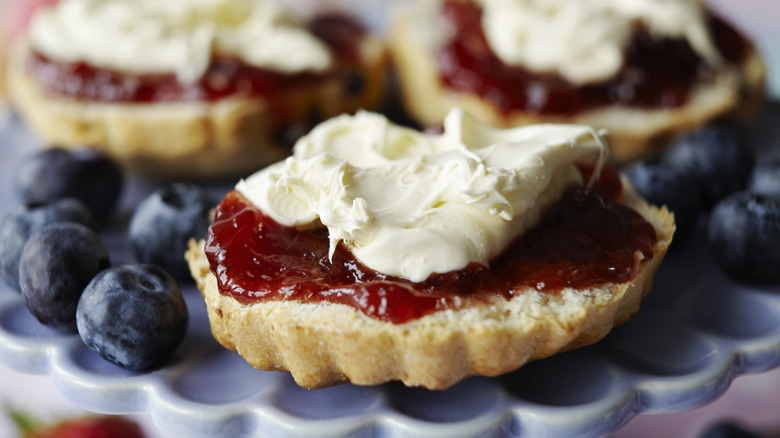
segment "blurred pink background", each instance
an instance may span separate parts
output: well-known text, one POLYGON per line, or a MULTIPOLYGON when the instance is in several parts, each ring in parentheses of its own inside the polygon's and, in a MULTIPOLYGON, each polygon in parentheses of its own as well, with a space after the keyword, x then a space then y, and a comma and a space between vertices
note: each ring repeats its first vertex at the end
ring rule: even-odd
MULTIPOLYGON (((642 415, 633 419, 626 427, 611 436, 613 438, 646 438, 667 437, 696 438, 702 429, 718 421, 726 419, 736 420, 765 437, 780 437, 780 417, 777 410, 780 405, 780 369, 764 373, 738 378, 724 396, 705 407, 673 414, 642 415)), ((707 0, 721 13, 754 39, 765 58, 770 74, 769 91, 774 101, 780 98, 780 9, 780 0, 707 0)), ((0 408, 11 406, 50 418, 67 418, 86 414, 63 398, 48 377, 28 375, 9 370, 0 364, 0 408)), ((393 0, 319 0, 290 0, 296 7, 303 8, 316 4, 318 8, 336 5, 341 8, 348 8, 365 17, 368 23, 381 30, 382 20, 393 0)), ((0 56, 9 36, 18 31, 34 7, 54 0, 0 0, 0 56)), ((16 437, 15 428, 5 415, 0 411, 0 437, 16 437)), ((131 417, 140 422, 150 438, 163 438, 146 415, 131 417)))

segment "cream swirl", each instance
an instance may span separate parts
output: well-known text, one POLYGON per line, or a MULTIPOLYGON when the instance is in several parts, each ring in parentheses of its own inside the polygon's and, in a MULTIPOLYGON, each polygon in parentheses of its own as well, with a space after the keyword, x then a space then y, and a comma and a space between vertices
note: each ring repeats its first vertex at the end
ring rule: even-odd
POLYGON ((625 48, 630 41, 635 28, 640 22, 653 36, 685 39, 706 62, 714 65, 722 61, 709 32, 707 11, 700 0, 478 0, 483 6, 482 23, 490 46, 503 61, 510 65, 521 65, 533 71, 559 74, 574 84, 592 83, 610 79, 622 67, 625 48))
POLYGON ((281 224, 303 228, 325 226, 329 230, 331 252, 342 241, 363 264, 384 274, 422 281, 430 275, 463 268, 473 262, 487 265, 517 236, 535 224, 549 205, 559 199, 563 191, 575 184, 583 184, 574 162, 606 159, 606 147, 601 137, 589 127, 573 125, 540 125, 501 130, 489 128, 459 110, 454 110, 446 117, 443 135, 429 135, 393 124, 379 114, 361 112, 354 116, 344 115, 324 122, 298 141, 290 158, 260 171, 238 183, 237 189, 265 213, 281 224))
POLYGON ((273 0, 64 0, 55 6, 41 11, 34 16, 29 31, 29 39, 34 49, 53 59, 69 62, 83 61, 98 67, 137 74, 175 73, 181 82, 194 82, 203 75, 215 52, 236 56, 252 66, 288 73, 307 71, 321 71, 329 68, 332 61, 329 49, 273 0))

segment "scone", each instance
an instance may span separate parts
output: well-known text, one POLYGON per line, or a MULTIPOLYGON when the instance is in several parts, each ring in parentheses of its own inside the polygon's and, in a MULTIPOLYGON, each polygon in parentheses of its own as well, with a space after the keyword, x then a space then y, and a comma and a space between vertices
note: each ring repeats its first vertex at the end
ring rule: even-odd
POLYGON ((665 1, 641 0, 628 2, 621 0, 427 0, 409 3, 399 10, 389 29, 389 44, 397 69, 407 110, 424 126, 437 126, 451 107, 461 106, 492 126, 507 127, 538 123, 579 123, 607 129, 613 160, 619 163, 652 154, 677 133, 689 130, 711 121, 728 119, 739 122, 750 118, 764 98, 765 67, 753 44, 698 0, 665 1))
POLYGON ((345 382, 368 386, 398 379, 407 385, 443 389, 471 375, 495 376, 557 352, 590 344, 602 338, 612 327, 629 319, 637 310, 670 243, 674 229, 673 216, 664 208, 652 207, 635 195, 613 168, 600 169, 607 152, 603 139, 592 128, 574 125, 539 125, 503 130, 489 128, 457 109, 445 119, 443 134, 425 134, 391 124, 381 115, 363 112, 326 121, 296 143, 293 156, 243 179, 218 207, 204 243, 192 242, 186 256, 206 304, 213 334, 222 345, 237 352, 261 370, 288 370, 300 386, 315 388, 345 382))
POLYGON ((36 13, 25 39, 17 43, 9 68, 9 84, 13 102, 30 128, 50 144, 71 148, 87 145, 101 148, 137 172, 173 179, 240 175, 287 156, 294 141, 321 120, 361 108, 374 108, 381 100, 384 46, 351 18, 331 13, 304 20, 294 16, 274 0, 64 0, 56 6, 36 13))

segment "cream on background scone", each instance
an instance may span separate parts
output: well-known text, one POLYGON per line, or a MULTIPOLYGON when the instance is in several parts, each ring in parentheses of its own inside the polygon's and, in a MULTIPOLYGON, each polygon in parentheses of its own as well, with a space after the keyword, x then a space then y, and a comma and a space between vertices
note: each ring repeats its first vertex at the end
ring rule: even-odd
POLYGON ((701 0, 592 0, 425 0, 404 5, 389 27, 389 45, 396 64, 407 110, 424 126, 437 126, 452 107, 462 106, 492 126, 507 127, 546 122, 585 124, 607 129, 614 161, 623 162, 649 154, 673 135, 721 118, 742 121, 750 118, 764 98, 765 67, 752 42, 712 13, 701 0))
POLYGON ((458 109, 447 115, 442 134, 426 134, 390 123, 384 116, 366 112, 340 116, 319 125, 296 143, 292 156, 241 180, 219 205, 205 241, 192 242, 186 257, 204 299, 215 339, 259 369, 289 371, 300 386, 315 388, 345 382, 368 386, 398 379, 407 385, 442 390, 473 374, 493 376, 513 370, 530 361, 597 341, 636 312, 671 241, 675 223, 671 214, 640 199, 612 167, 602 167, 609 153, 603 138, 590 127, 575 125, 536 125, 505 130, 490 128, 458 109))
POLYGON ((138 172, 169 178, 240 175, 288 155, 294 141, 318 122, 341 113, 378 106, 382 94, 383 45, 349 17, 333 13, 304 19, 293 15, 276 0, 64 0, 55 6, 36 13, 25 38, 16 45, 8 70, 9 86, 13 102, 30 128, 50 144, 68 147, 97 146, 138 172))

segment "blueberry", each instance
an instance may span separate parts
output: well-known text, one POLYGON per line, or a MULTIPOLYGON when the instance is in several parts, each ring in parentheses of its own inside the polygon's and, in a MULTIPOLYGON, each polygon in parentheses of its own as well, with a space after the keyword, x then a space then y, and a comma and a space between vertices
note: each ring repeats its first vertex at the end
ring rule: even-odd
POLYGON ((701 193, 699 187, 693 179, 686 174, 681 173, 662 162, 655 161, 639 162, 625 169, 624 173, 638 193, 653 205, 666 205, 668 209, 674 213, 677 230, 675 234, 675 240, 679 241, 689 235, 696 224, 699 216, 703 209, 701 193))
POLYGON ((701 188, 705 207, 710 208, 719 200, 732 193, 741 190, 745 185, 754 164, 754 155, 742 142, 736 131, 724 125, 709 125, 697 130, 677 137, 666 151, 664 157, 665 162, 679 172, 692 176, 701 188))
POLYGON ((123 185, 123 175, 117 164, 97 150, 88 148, 69 151, 54 148, 45 150, 32 156, 25 162, 21 164, 16 175, 15 186, 17 194, 22 203, 28 206, 42 205, 66 197, 74 197, 85 203, 99 221, 106 221, 117 204, 123 185))
POLYGON ((172 354, 182 341, 186 332, 188 320, 188 311, 180 290, 174 279, 162 269, 153 265, 122 265, 105 270, 97 275, 86 288, 78 304, 77 315, 78 332, 87 346, 105 359, 131 370, 143 370, 159 364, 172 354))
POLYGON ((748 190, 757 193, 765 195, 780 195, 780 156, 775 158, 759 162, 754 168, 747 185, 748 190))
POLYGON ((139 263, 149 263, 162 267, 178 280, 190 279, 188 267, 183 255, 187 248, 187 242, 192 238, 199 239, 205 236, 209 223, 209 212, 216 204, 208 192, 194 185, 175 183, 158 190, 142 201, 137 208, 130 222, 129 237, 133 253, 139 263))
POLYGON ((710 249, 718 265, 735 281, 750 283, 770 283, 780 280, 780 216, 780 197, 774 196, 770 197, 748 192, 740 192, 723 200, 716 205, 711 214, 708 229, 708 240, 710 249))
POLYGON ((31 236, 24 248, 20 259, 19 276, 23 299, 28 309, 41 323, 63 331, 76 331, 76 307, 83 290, 96 274, 110 265, 108 251, 96 233, 83 225, 71 222, 60 222, 45 226, 39 231, 31 236))
POLYGON ((707 428, 700 436, 700 438, 759 438, 758 434, 748 431, 739 424, 729 421, 722 421, 724 422, 717 423, 707 428))
POLYGON ((91 212, 80 201, 70 198, 65 198, 43 206, 7 213, 0 222, 0 263, 0 275, 7 284, 16 290, 20 290, 19 281, 19 262, 24 246, 32 234, 49 224, 68 221, 80 223, 94 229, 95 225, 91 212))

